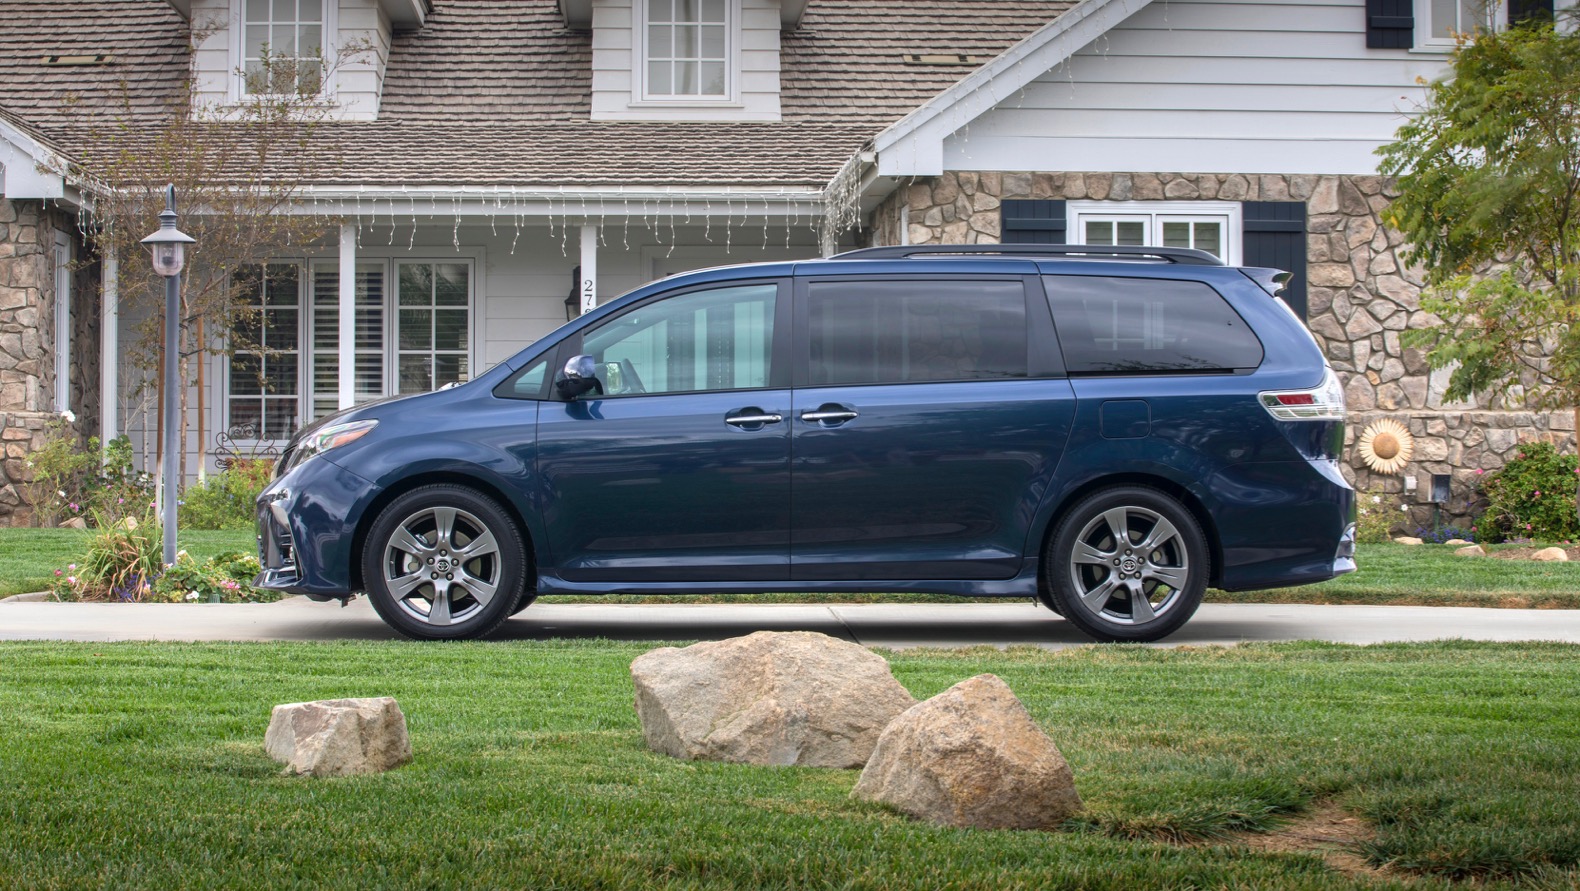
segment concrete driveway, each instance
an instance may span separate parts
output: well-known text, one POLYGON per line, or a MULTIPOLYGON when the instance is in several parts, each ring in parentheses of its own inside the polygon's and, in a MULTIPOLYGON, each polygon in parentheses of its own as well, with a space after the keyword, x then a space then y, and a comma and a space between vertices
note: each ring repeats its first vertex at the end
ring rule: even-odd
MULTIPOLYGON (((1031 645, 1054 649, 1090 643, 1079 631, 1046 609, 1023 602, 955 604, 803 605, 535 605, 504 624, 493 640, 596 638, 639 641, 721 639, 761 630, 812 630, 864 644, 891 648, 1031 645)), ((146 641, 286 641, 398 639, 361 597, 345 608, 294 597, 276 603, 241 605, 0 603, 0 640, 146 641)), ((1580 610, 1516 610, 1420 607, 1207 604, 1163 646, 1235 644, 1250 641, 1320 640, 1358 644, 1462 638, 1493 641, 1545 640, 1580 643, 1580 610)))

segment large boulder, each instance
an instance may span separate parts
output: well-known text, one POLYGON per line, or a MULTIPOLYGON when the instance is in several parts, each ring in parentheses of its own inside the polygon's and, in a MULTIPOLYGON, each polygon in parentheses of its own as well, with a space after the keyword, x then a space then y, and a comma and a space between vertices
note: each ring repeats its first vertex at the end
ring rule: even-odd
POLYGON ((395 699, 388 697, 372 698, 331 700, 278 705, 274 707, 265 739, 265 748, 270 757, 285 764, 287 773, 333 776, 382 772, 411 761, 412 753, 404 717, 395 699))
POLYGON ((1055 744, 1038 727, 1007 685, 995 675, 986 674, 968 679, 905 712, 884 731, 851 796, 887 804, 910 816, 940 825, 994 829, 1054 829, 1082 808, 1070 768, 1055 744))
POLYGON ((1531 560, 1543 562, 1568 562, 1569 559, 1566 551, 1560 547, 1547 547, 1534 552, 1531 556, 1531 560))
POLYGON ((679 758, 769 765, 844 768, 860 767, 867 761, 884 726, 916 701, 893 677, 886 660, 862 647, 814 632, 757 632, 746 637, 650 651, 632 662, 636 707, 649 748, 679 758))

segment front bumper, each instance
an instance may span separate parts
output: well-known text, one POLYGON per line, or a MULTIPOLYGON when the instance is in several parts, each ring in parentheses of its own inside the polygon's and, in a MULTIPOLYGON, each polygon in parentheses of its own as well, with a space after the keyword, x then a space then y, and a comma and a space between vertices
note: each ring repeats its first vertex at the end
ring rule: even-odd
POLYGON ((306 596, 318 600, 345 599, 355 591, 355 535, 360 518, 380 488, 320 455, 298 466, 269 484, 256 502, 257 543, 262 570, 253 582, 256 587, 306 596))

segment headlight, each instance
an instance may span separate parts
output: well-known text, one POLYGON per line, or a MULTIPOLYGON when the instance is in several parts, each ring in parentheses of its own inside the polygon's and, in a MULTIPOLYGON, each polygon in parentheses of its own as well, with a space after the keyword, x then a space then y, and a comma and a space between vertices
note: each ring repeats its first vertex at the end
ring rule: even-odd
POLYGON ((294 449, 291 466, 296 466, 317 455, 343 446, 355 441, 373 430, 378 424, 377 420, 369 419, 326 427, 302 439, 294 449))

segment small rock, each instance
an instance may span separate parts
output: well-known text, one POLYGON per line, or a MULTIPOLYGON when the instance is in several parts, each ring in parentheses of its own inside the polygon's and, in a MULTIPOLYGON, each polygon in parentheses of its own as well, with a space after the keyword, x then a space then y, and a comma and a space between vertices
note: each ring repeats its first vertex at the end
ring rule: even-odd
POLYGON ((1444 541, 1443 544, 1447 546, 1465 546, 1472 543, 1467 540, 1455 537, 1444 541))
POLYGON ((1400 536, 1392 539, 1395 543, 1403 545, 1422 545, 1423 541, 1421 538, 1408 536, 1400 536))
POLYGON ((781 766, 852 768, 866 764, 885 726, 916 701, 892 675, 886 660, 863 647, 814 632, 758 632, 741 638, 650 651, 633 661, 631 669, 636 691, 635 704, 649 748, 679 758, 781 766))
POLYGON ((1530 556, 1532 560, 1544 562, 1568 562, 1569 558, 1566 551, 1562 548, 1557 546, 1540 549, 1530 556))
POLYGON ((80 517, 75 517, 66 520, 59 524, 58 528, 81 529, 87 529, 86 521, 80 517))
POLYGON ((388 697, 319 701, 274 706, 265 740, 265 748, 270 757, 287 765, 285 772, 323 777, 382 772, 411 761, 412 753, 404 717, 395 699, 388 697))
POLYGON ((1071 770, 1055 744, 1038 727, 1007 685, 994 675, 984 674, 967 680, 906 711, 885 729, 851 796, 887 804, 913 817, 940 825, 994 829, 1054 829, 1082 808, 1071 770))
POLYGON ((1461 547, 1455 550, 1454 554, 1458 556, 1473 557, 1483 557, 1487 556, 1486 551, 1479 545, 1470 545, 1466 547, 1461 547))

